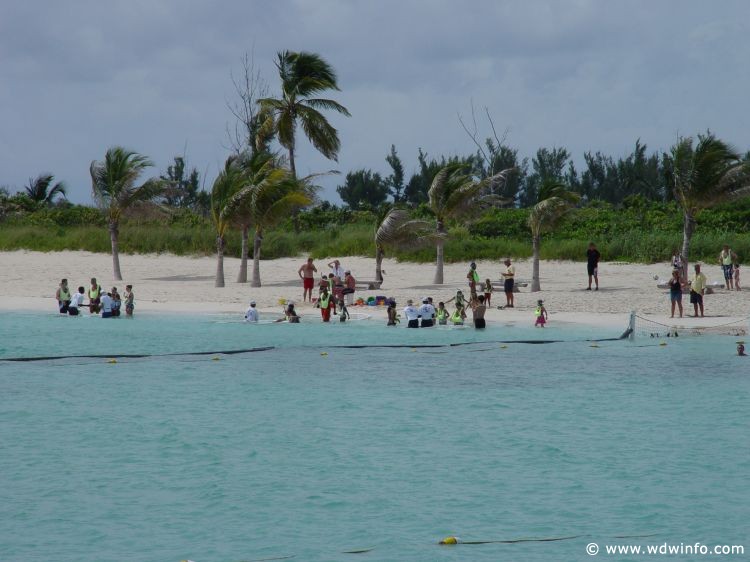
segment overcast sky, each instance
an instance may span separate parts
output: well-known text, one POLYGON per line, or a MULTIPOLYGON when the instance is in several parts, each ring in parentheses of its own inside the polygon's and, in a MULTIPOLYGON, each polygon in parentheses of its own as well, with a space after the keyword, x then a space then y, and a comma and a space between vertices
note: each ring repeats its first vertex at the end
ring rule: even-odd
MULTIPOLYGON (((638 137, 652 149, 667 149, 679 135, 691 135, 709 128, 744 151, 749 148, 748 127, 750 4, 744 1, 621 1, 470 1, 226 0, 214 2, 167 0, 88 1, 5 0, 0 5, 0 185, 20 190, 30 177, 49 170, 69 185, 69 198, 76 202, 90 202, 89 164, 113 145, 122 145, 152 157, 156 165, 152 175, 163 173, 173 156, 185 152, 190 163, 206 174, 208 188, 227 154, 226 126, 232 119, 225 103, 234 96, 230 72, 239 72, 242 54, 251 51, 276 95, 275 53, 283 49, 319 52, 337 70, 342 91, 331 95, 351 111, 352 118, 330 115, 343 141, 338 166, 323 159, 300 137, 297 167, 301 173, 369 167, 387 174, 386 152, 395 144, 409 173, 415 170, 418 146, 432 155, 468 154, 474 148, 458 123, 457 114, 468 115, 472 101, 477 108, 488 107, 499 129, 508 129, 508 143, 530 157, 539 146, 566 146, 579 162, 586 150, 601 150, 616 156, 628 154, 638 137)), ((332 194, 339 179, 328 179, 326 194, 332 194)), ((491 133, 482 121, 482 136, 491 133)))

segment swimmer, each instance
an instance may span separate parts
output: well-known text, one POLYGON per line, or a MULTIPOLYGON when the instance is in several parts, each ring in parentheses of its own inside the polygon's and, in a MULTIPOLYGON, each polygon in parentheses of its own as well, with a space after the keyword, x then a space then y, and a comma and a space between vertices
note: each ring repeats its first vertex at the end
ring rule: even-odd
POLYGON ((746 356, 744 344, 740 343, 737 346, 737 355, 740 356, 746 356))

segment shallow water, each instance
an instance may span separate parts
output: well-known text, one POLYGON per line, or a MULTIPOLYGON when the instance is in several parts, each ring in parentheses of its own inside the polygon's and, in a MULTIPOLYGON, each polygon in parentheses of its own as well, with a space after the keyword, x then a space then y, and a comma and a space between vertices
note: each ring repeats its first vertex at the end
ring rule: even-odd
POLYGON ((228 317, 146 316, 113 320, 6 314, 0 317, 0 357, 235 350, 273 345, 274 350, 223 356, 179 356, 108 360, 82 357, 30 363, 0 362, 0 561, 117 561, 235 561, 294 555, 296 560, 584 560, 587 542, 618 544, 749 544, 747 475, 750 468, 747 404, 750 396, 749 360, 735 357, 732 337, 684 338, 662 347, 652 340, 602 342, 593 348, 587 338, 619 336, 619 332, 555 327, 493 326, 486 331, 389 329, 372 321, 337 324, 247 326, 228 317), (438 547, 436 541, 452 533, 467 541, 584 535, 570 541, 438 547), (541 337, 566 342, 537 345, 497 342, 541 337), (343 349, 332 346, 365 344, 408 345, 404 348, 343 349), (655 538, 618 540, 613 536, 654 533, 655 538), (372 547, 374 551, 356 556, 343 551, 372 547))

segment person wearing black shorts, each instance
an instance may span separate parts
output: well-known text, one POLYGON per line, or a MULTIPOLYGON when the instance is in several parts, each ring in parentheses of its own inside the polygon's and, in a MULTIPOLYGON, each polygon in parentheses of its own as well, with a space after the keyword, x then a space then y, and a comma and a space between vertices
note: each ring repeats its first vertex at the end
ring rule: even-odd
POLYGON ((599 290, 598 273, 598 265, 600 257, 600 254, 593 242, 590 242, 587 252, 587 261, 588 283, 587 290, 591 290, 592 278, 595 282, 595 290, 599 290))
POLYGON ((504 291, 506 298, 506 308, 514 308, 514 280, 515 270, 509 258, 505 258, 504 263, 506 269, 502 276, 504 280, 504 291))

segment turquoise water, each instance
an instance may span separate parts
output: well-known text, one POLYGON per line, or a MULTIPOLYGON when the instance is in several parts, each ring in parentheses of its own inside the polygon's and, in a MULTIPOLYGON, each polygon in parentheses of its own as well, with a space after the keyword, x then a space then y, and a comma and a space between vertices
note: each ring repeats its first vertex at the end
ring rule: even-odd
POLYGON ((227 317, 139 316, 132 320, 3 314, 0 318, 0 357, 233 350, 274 345, 271 351, 221 356, 176 356, 108 361, 82 357, 31 363, 0 362, 0 561, 235 561, 287 556, 306 561, 371 560, 417 561, 586 560, 586 543, 615 544, 743 544, 748 547, 750 444, 748 437, 749 359, 735 357, 733 337, 682 338, 662 347, 652 340, 604 342, 593 348, 586 338, 620 335, 599 330, 494 326, 485 331, 389 329, 377 323, 247 326, 227 317), (569 541, 439 547, 436 542, 451 533, 466 541, 585 535, 569 541), (489 343, 542 337, 569 341, 541 345, 489 343), (414 346, 401 348, 345 349, 331 346, 365 343, 414 346), (623 540, 610 537, 641 534, 655 537, 623 540), (373 547, 372 552, 356 555, 343 552, 373 547), (469 343, 427 349, 417 345, 469 343))

